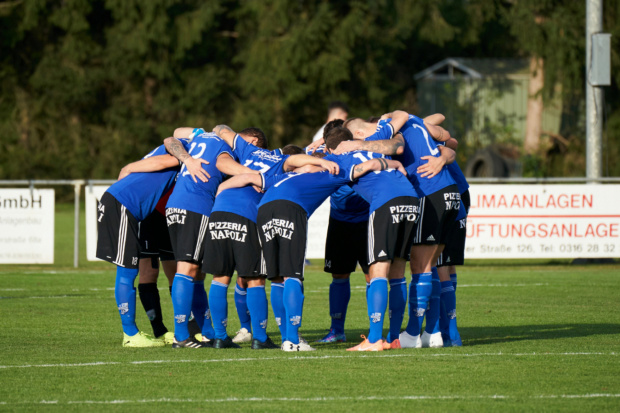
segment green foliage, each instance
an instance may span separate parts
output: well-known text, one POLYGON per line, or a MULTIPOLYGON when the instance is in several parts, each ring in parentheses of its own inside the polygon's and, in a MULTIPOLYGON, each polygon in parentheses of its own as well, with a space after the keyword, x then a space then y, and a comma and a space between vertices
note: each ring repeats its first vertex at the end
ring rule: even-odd
MULTIPOLYGON (((221 122, 239 129, 254 125, 266 131, 273 147, 290 143, 305 144, 324 121, 328 102, 339 99, 350 104, 352 115, 365 117, 400 108, 419 114, 413 74, 446 57, 513 57, 542 56, 545 61, 545 85, 560 84, 565 108, 583 102, 584 2, 552 0, 439 0, 242 1, 238 0, 31 0, 0 3, 0 175, 5 178, 114 178, 123 165, 144 155, 180 126, 202 126, 208 129, 221 122)), ((619 61, 618 4, 605 5, 605 27, 612 32, 613 85, 608 94, 610 107, 618 107, 619 61)), ((620 145, 614 111, 606 131, 610 149, 620 145)), ((561 134, 583 137, 582 123, 568 121, 561 134)), ((556 89, 547 87, 544 97, 550 97, 556 89)), ((611 162, 610 173, 618 174, 616 163, 611 162)), ((467 124, 467 119, 457 119, 458 124, 467 124)))

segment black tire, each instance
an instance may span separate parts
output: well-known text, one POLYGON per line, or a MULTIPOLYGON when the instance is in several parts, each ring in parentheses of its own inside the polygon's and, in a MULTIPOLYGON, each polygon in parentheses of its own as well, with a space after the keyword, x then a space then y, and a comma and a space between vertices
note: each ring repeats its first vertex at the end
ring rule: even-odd
POLYGON ((475 153, 473 157, 469 159, 466 165, 465 171, 466 177, 509 177, 509 171, 505 161, 501 156, 492 150, 488 149, 484 149, 475 153))

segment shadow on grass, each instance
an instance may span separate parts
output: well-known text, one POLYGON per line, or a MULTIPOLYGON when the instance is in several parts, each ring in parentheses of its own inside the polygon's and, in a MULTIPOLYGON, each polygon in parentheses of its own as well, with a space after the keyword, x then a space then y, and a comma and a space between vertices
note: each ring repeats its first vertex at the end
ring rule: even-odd
MULTIPOLYGON (((620 335, 620 324, 553 324, 551 325, 533 325, 490 327, 460 327, 459 331, 465 345, 469 347, 521 341, 538 340, 551 340, 567 338, 585 337, 599 335, 620 335)), ((367 335, 369 331, 358 329, 346 330, 347 343, 318 344, 322 349, 350 347, 362 341, 359 335, 367 335)), ((326 334, 328 330, 305 330, 300 333, 311 344, 326 334)))

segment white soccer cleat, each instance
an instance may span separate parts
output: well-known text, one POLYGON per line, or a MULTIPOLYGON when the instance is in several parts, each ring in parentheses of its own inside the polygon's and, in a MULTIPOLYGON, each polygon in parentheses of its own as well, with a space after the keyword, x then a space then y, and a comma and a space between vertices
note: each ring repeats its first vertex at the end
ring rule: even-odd
POLYGON ((300 342, 299 344, 295 344, 290 341, 284 341, 282 344, 281 349, 286 352, 312 351, 313 351, 317 350, 306 343, 300 342))
POLYGON ((409 334, 405 331, 404 331, 399 335, 399 339, 401 347, 402 348, 421 348, 422 346, 421 340, 419 335, 413 336, 409 334))
POLYGON ((422 348, 443 348, 443 340, 441 334, 441 332, 430 334, 424 331, 421 336, 420 341, 422 348))
POLYGON ((244 343, 251 342, 253 337, 251 332, 250 332, 245 328, 241 328, 236 334, 232 340, 233 342, 238 344, 240 343, 244 343))

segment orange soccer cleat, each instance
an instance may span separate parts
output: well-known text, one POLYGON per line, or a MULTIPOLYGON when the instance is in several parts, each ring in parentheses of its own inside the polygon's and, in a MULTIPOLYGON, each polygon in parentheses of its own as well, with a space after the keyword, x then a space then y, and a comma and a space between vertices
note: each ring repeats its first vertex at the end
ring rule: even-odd
POLYGON ((399 339, 395 339, 390 343, 388 343, 386 339, 386 342, 385 340, 383 346, 383 350, 390 350, 397 349, 401 349, 400 341, 399 339))
POLYGON ((356 346, 347 349, 347 351, 383 351, 384 349, 384 344, 383 340, 379 340, 375 343, 370 343, 367 338, 363 335, 360 336, 364 339, 364 341, 356 346))

